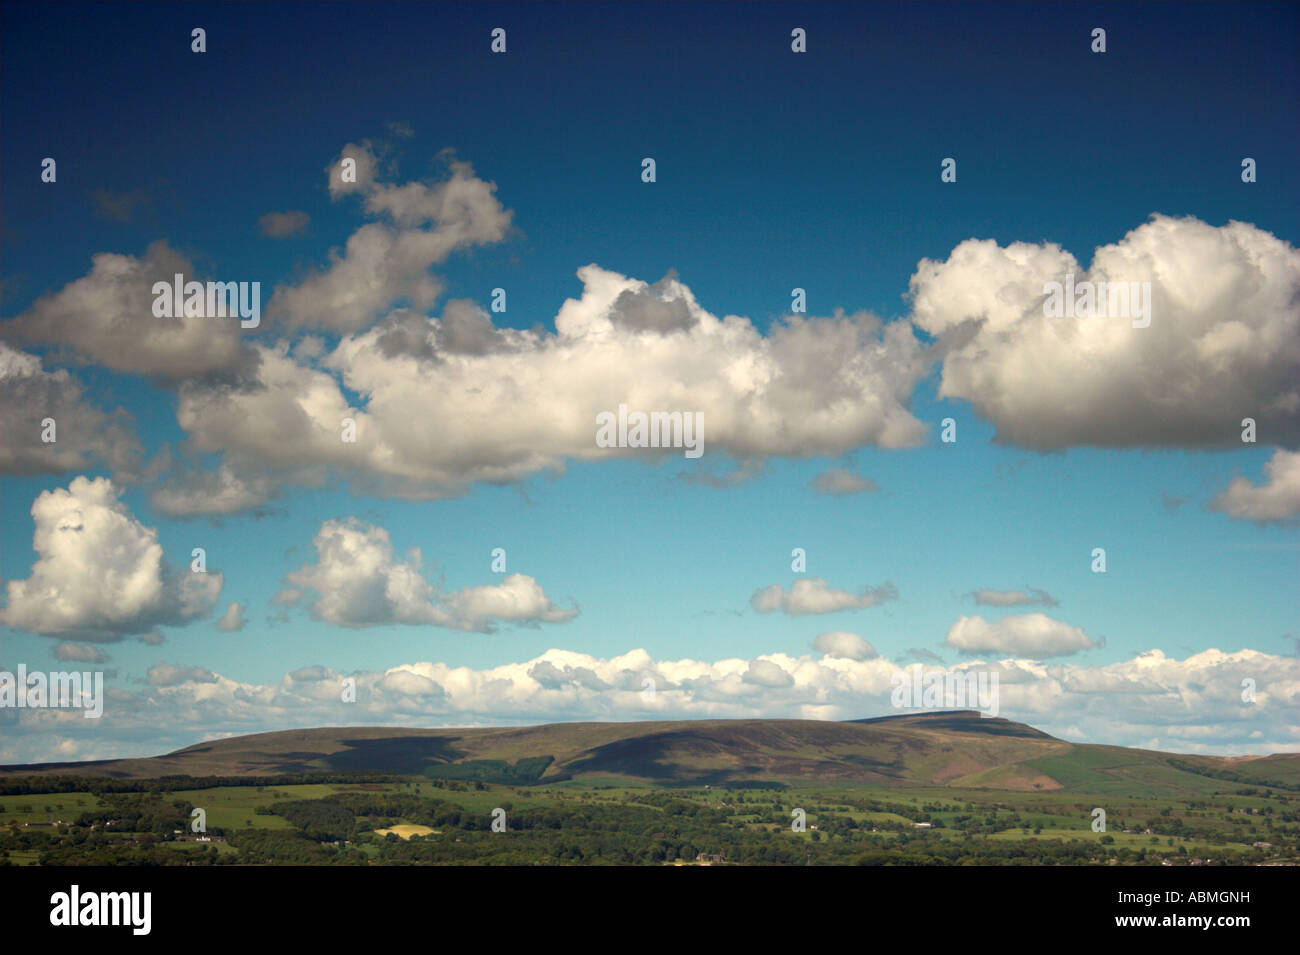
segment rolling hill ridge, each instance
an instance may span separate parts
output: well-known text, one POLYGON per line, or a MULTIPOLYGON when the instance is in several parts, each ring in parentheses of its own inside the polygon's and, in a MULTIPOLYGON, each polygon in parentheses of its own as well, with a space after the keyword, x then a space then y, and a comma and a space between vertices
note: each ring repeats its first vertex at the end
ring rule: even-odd
POLYGON ((0 776, 51 774, 126 778, 246 776, 367 771, 516 784, 542 784, 570 779, 592 783, 640 783, 666 787, 822 784, 953 787, 1045 792, 1059 790, 1140 796, 1190 795, 1224 789, 1225 781, 1300 790, 1300 754, 1234 758, 1184 755, 1063 741, 1026 725, 999 718, 985 719, 974 711, 945 711, 839 722, 773 719, 662 721, 618 723, 563 723, 529 727, 440 729, 360 727, 279 731, 204 742, 160 757, 0 767, 0 776))

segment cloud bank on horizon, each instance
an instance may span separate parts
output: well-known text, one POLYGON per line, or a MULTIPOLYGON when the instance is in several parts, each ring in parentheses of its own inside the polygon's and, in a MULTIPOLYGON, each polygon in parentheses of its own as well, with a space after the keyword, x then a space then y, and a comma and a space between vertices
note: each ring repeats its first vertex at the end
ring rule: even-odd
MULTIPOLYGON (((640 648, 607 660, 565 650, 549 650, 534 659, 481 669, 428 662, 405 664, 385 670, 345 673, 321 665, 299 668, 268 684, 250 684, 198 667, 156 663, 137 690, 112 690, 103 720, 111 736, 73 710, 30 711, 32 730, 0 741, 0 762, 82 759, 154 756, 205 739, 277 729, 338 725, 345 715, 347 725, 498 726, 567 721, 768 718, 840 720, 887 712, 901 665, 878 657, 854 658, 861 650, 841 641, 822 641, 817 655, 770 654, 754 658, 656 660, 640 648), (356 703, 340 703, 339 687, 345 678, 356 682, 356 703), (656 682, 653 698, 644 692, 647 679, 656 682)), ((1046 664, 1034 658, 1012 657, 926 669, 926 673, 980 670, 997 674, 1000 711, 1075 743, 1096 743, 1122 737, 1143 748, 1212 754, 1224 751, 1261 755, 1293 749, 1297 740, 1294 716, 1300 693, 1293 659, 1246 650, 1231 653, 1209 650, 1178 660, 1155 650, 1109 665, 1046 664), (1249 677, 1270 688, 1247 705, 1236 688, 1249 677)))

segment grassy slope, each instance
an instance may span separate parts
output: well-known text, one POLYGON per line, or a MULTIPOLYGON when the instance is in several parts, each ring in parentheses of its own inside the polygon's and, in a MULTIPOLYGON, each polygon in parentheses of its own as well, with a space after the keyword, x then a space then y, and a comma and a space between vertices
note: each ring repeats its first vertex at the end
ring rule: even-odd
POLYGON ((788 720, 724 720, 554 724, 536 727, 461 729, 330 728, 259 734, 203 743, 158 758, 24 767, 0 767, 0 775, 26 775, 34 771, 131 777, 183 774, 206 776, 369 770, 415 775, 452 762, 499 761, 512 765, 524 758, 554 757, 539 781, 627 780, 658 785, 717 785, 740 782, 938 786, 1039 792, 1066 791, 1139 796, 1192 796, 1222 788, 1225 780, 1211 776, 1228 771, 1254 782, 1281 780, 1300 783, 1300 754, 1247 759, 1178 756, 1119 747, 1071 744, 1023 725, 968 713, 936 713, 847 722, 788 720))

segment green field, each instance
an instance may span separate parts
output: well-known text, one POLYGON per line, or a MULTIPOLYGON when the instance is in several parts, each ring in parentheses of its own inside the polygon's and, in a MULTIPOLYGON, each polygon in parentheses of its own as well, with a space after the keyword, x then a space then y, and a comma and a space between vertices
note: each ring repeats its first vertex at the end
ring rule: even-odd
MULTIPOLYGON (((605 782, 522 786, 419 777, 329 783, 228 785, 162 790, 156 783, 131 793, 64 792, 0 797, 0 860, 16 865, 85 863, 242 864, 691 864, 721 855, 726 863, 771 864, 1283 864, 1300 862, 1300 793, 1221 781, 1181 798, 990 790, 986 788, 783 785, 766 788, 661 788, 605 782), (185 823, 194 807, 205 809, 211 843, 195 842, 185 823), (28 827, 61 804, 64 827, 28 827), (504 808, 509 828, 492 831, 493 809, 504 808), (1093 809, 1106 809, 1106 831, 1093 831, 1093 809), (792 829, 792 810, 804 810, 804 831, 792 829), (119 825, 110 833, 104 824, 110 816, 119 825), (80 823, 72 808, 88 814, 80 823)), ((1094 769, 1124 768, 1129 763, 1107 763, 1094 769)))

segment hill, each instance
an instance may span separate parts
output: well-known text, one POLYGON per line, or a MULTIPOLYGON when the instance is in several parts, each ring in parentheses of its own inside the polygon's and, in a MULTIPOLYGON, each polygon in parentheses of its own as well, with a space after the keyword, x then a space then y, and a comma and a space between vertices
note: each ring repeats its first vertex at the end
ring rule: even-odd
POLYGON ((282 731, 209 741, 153 758, 0 767, 0 776, 51 774, 127 778, 245 776, 367 771, 520 784, 556 782, 571 779, 592 783, 646 783, 658 786, 844 784, 978 788, 1016 791, 1122 793, 1137 796, 1190 795, 1222 789, 1225 781, 1300 790, 1300 753, 1254 758, 1189 756, 1110 746, 1074 744, 1007 719, 984 719, 973 711, 950 711, 839 722, 770 719, 551 724, 531 727, 446 729, 358 727, 282 731))

